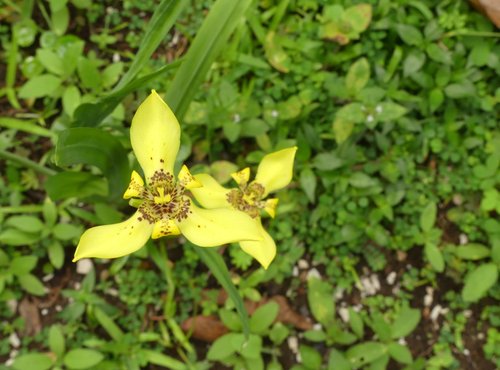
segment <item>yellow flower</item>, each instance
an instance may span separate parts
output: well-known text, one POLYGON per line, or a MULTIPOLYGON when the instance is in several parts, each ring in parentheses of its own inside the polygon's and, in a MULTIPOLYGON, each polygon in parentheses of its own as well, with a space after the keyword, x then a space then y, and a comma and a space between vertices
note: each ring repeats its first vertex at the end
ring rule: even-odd
POLYGON ((190 242, 203 247, 211 247, 243 240, 260 240, 260 230, 251 217, 235 210, 224 208, 207 210, 195 206, 190 198, 184 193, 187 190, 203 186, 190 173, 186 166, 182 167, 176 179, 173 174, 175 160, 180 146, 180 126, 174 114, 157 93, 153 91, 139 107, 132 121, 130 132, 132 148, 144 173, 146 184, 137 172, 132 172, 130 184, 123 197, 130 200, 130 204, 138 208, 135 214, 124 222, 94 227, 88 230, 81 236, 73 261, 88 257, 111 258, 120 257, 134 252, 142 247, 150 238, 183 234, 190 242))
POLYGON ((250 169, 246 168, 231 175, 238 185, 238 188, 228 189, 221 186, 214 178, 207 174, 194 175, 195 180, 204 186, 191 189, 193 196, 204 207, 210 209, 225 207, 238 210, 250 215, 259 229, 262 240, 252 240, 240 241, 240 245, 243 250, 254 258, 266 269, 275 257, 276 253, 276 246, 274 240, 264 229, 261 222, 261 211, 265 212, 274 219, 278 198, 265 199, 269 194, 288 185, 292 179, 293 165, 296 147, 291 147, 266 155, 259 164, 255 180, 249 183, 250 175, 250 169))

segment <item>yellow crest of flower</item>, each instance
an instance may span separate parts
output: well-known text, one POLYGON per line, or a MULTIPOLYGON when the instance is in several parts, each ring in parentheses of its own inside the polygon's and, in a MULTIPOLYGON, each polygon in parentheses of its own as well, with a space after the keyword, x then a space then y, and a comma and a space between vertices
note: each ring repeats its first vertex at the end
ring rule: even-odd
POLYGON ((94 227, 84 232, 80 239, 73 261, 88 257, 109 258, 120 257, 134 252, 142 247, 149 239, 182 234, 192 243, 204 247, 211 247, 233 242, 246 241, 256 241, 262 238, 260 229, 250 216, 236 210, 225 207, 213 207, 213 209, 203 209, 196 206, 185 192, 204 185, 191 175, 187 167, 183 165, 178 175, 174 176, 174 165, 180 144, 180 126, 172 111, 156 92, 152 91, 145 101, 140 105, 132 121, 130 132, 132 148, 144 173, 145 182, 137 172, 132 172, 130 183, 124 194, 125 199, 134 198, 131 204, 137 207, 137 211, 126 221, 115 224, 94 227))

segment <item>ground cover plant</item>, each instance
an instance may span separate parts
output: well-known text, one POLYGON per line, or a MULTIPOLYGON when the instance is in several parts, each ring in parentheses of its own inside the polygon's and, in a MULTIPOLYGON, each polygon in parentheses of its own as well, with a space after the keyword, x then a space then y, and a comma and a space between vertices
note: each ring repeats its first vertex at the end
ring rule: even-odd
POLYGON ((403 369, 496 369, 500 367, 500 130, 498 109, 500 98, 500 35, 491 20, 464 1, 398 0, 282 0, 46 1, 5 1, 0 10, 0 369, 292 369, 296 370, 403 369), (142 234, 129 237, 110 225, 135 218, 142 234))

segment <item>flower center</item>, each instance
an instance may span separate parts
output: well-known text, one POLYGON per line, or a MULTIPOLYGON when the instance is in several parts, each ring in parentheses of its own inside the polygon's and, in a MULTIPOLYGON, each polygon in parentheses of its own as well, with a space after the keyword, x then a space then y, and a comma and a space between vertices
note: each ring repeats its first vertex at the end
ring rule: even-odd
POLYGON ((144 219, 153 224, 161 220, 175 220, 180 221, 186 218, 190 212, 190 202, 184 195, 185 188, 182 184, 174 182, 174 176, 163 170, 159 170, 154 173, 149 182, 149 186, 143 188, 140 197, 143 201, 138 209, 144 219))
POLYGON ((260 210, 266 208, 266 202, 261 200, 265 192, 264 186, 258 183, 254 182, 246 186, 247 185, 242 186, 238 189, 234 189, 227 193, 227 201, 235 208, 248 214, 253 218, 259 217, 260 210))

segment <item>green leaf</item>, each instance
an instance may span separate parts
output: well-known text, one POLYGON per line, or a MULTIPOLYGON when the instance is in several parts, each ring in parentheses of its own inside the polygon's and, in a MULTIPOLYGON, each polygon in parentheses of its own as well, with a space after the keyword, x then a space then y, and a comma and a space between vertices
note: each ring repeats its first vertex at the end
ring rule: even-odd
POLYGON ((249 325, 250 327, 250 331, 255 334, 261 334, 265 332, 275 320, 278 314, 279 310, 279 306, 276 302, 272 301, 259 307, 253 314, 250 319, 249 325))
POLYGON ((290 331, 287 326, 286 326, 279 322, 277 322, 272 328, 269 333, 269 337, 271 340, 275 345, 279 345, 289 336, 290 332, 290 331))
POLYGON ((47 196, 44 200, 43 209, 43 216, 47 227, 51 227, 54 226, 58 216, 58 213, 57 208, 54 202, 48 197, 47 196))
POLYGON ((403 308, 399 313, 395 320, 391 326, 391 337, 394 339, 398 339, 406 336, 410 334, 417 326, 419 322, 421 317, 421 312, 417 309, 407 308, 403 308))
POLYGON ((57 239, 65 241, 68 240, 78 237, 81 233, 82 231, 80 227, 75 225, 70 224, 66 224, 58 223, 53 229, 53 234, 57 239))
POLYGON ((15 275, 24 275, 29 273, 36 265, 38 260, 39 259, 35 256, 29 255, 31 256, 22 256, 13 258, 10 264, 10 271, 15 275))
POLYGON ((322 358, 319 352, 313 348, 309 346, 305 345, 301 345, 299 348, 299 352, 301 357, 302 362, 307 368, 312 369, 319 369, 321 368, 322 358))
POLYGON ((166 101, 175 113, 178 118, 181 122, 195 93, 199 92, 199 86, 205 77, 215 58, 223 47, 227 47, 227 40, 237 25, 240 23, 243 16, 252 2, 251 0, 242 0, 238 1, 230 0, 217 0, 210 10, 202 25, 198 31, 186 55, 186 60, 177 72, 173 81, 170 85, 168 92, 166 96, 166 101))
POLYGON ((360 103, 351 103, 346 105, 339 109, 336 113, 336 117, 348 121, 355 123, 361 123, 365 122, 366 118, 365 109, 364 105, 360 103))
POLYGON ((403 24, 399 24, 395 27, 397 32, 400 37, 406 44, 411 45, 418 45, 422 44, 423 40, 423 37, 421 32, 416 27, 409 25, 403 24))
POLYGON ((314 173, 309 167, 305 167, 301 172, 300 177, 300 184, 302 188, 307 196, 310 202, 313 203, 315 202, 315 190, 316 192, 317 179, 314 173))
POLYGON ((389 355, 395 360, 401 363, 406 364, 411 364, 413 361, 412 355, 409 349, 405 346, 398 343, 390 343, 387 347, 389 355))
POLYGON ((376 116, 378 120, 383 122, 395 120, 400 118, 407 113, 407 109, 401 105, 391 102, 382 102, 376 106, 376 116))
POLYGON ((46 49, 37 49, 36 56, 39 61, 48 71, 57 75, 63 75, 64 71, 63 60, 54 52, 50 50, 46 49))
POLYGON ((243 346, 244 340, 243 335, 235 333, 229 333, 217 339, 211 346, 206 356, 210 360, 222 360, 232 355, 243 346))
POLYGON ((327 369, 328 370, 352 370, 351 364, 350 363, 345 357, 342 353, 335 349, 332 349, 329 354, 327 369))
POLYGON ((58 166, 68 166, 76 164, 86 164, 95 166, 101 170, 108 180, 110 197, 116 200, 120 199, 129 182, 130 171, 127 153, 117 138, 107 132, 94 128, 71 128, 60 133, 55 152, 55 161, 58 166))
POLYGON ((490 249, 482 244, 474 243, 468 243, 468 244, 460 246, 456 248, 456 254, 459 258, 467 260, 477 260, 485 258, 490 256, 490 249))
POLYGON ((444 259, 440 250, 434 243, 429 242, 425 244, 424 250, 426 257, 429 261, 433 268, 438 272, 443 272, 445 266, 444 259))
POLYGON ((31 245, 35 243, 40 239, 40 235, 31 233, 24 232, 20 230, 14 229, 6 229, 0 233, 0 243, 5 243, 3 244, 14 246, 31 245))
POLYGON ((64 262, 65 252, 64 254, 64 249, 61 243, 56 240, 54 240, 49 244, 48 249, 48 256, 51 263, 56 269, 60 269, 63 266, 64 262))
POLYGON ((234 285, 226 265, 221 256, 213 249, 194 247, 194 250, 214 275, 218 281, 226 291, 233 302, 242 322, 243 331, 247 338, 250 332, 249 327, 249 323, 248 314, 246 310, 242 299, 238 291, 234 285))
POLYGON ((323 325, 329 325, 334 319, 335 310, 334 305, 333 292, 332 285, 316 277, 310 277, 307 282, 308 284, 307 296, 310 309, 315 319, 323 325))
POLYGON ((349 308, 349 324, 352 330, 358 337, 358 338, 362 338, 364 334, 364 327, 363 320, 360 315, 360 314, 351 308, 349 308))
POLYGON ((65 90, 63 94, 62 99, 63 108, 65 112, 69 117, 73 117, 75 111, 81 102, 81 95, 79 89, 75 86, 68 86, 65 90))
POLYGON ((74 112, 74 121, 73 126, 88 126, 86 127, 96 126, 104 119, 113 112, 116 107, 128 94, 141 88, 149 82, 157 78, 166 72, 177 67, 181 64, 182 60, 178 60, 155 71, 140 78, 138 78, 128 83, 119 89, 115 88, 113 92, 103 97, 95 103, 86 103, 79 106, 74 112))
POLYGON ((231 310, 225 309, 224 308, 219 310, 219 316, 221 320, 226 327, 232 331, 241 331, 242 327, 241 322, 237 313, 231 310))
POLYGON ((22 288, 28 292, 28 293, 39 296, 44 295, 46 292, 44 285, 41 282, 37 277, 31 274, 25 274, 17 277, 18 280, 22 288))
POLYGON ((55 353, 58 359, 62 358, 65 351, 65 341, 63 333, 60 325, 56 324, 51 326, 49 331, 48 340, 50 350, 55 353))
POLYGON ((90 89, 96 89, 100 87, 102 82, 101 75, 94 61, 88 59, 82 56, 78 61, 77 67, 78 75, 81 81, 83 87, 90 89))
MULTIPOLYGON (((116 324, 104 311, 97 307, 94 307, 94 314, 96 319, 99 323, 106 331, 110 336, 112 338, 117 341, 121 340, 124 334, 121 330, 116 324)), ((94 276, 89 274, 88 277, 94 276)), ((89 283, 93 285, 93 281, 89 283)))
POLYGON ((187 369, 187 366, 181 362, 171 357, 157 351, 149 350, 141 350, 141 354, 146 358, 149 363, 167 368, 173 370, 183 370, 187 369))
POLYGON ((82 172, 62 172, 48 178, 45 183, 45 189, 50 197, 55 201, 74 197, 81 199, 93 195, 106 196, 108 193, 108 186, 106 180, 100 176, 82 172))
POLYGON ((384 344, 376 342, 366 342, 364 343, 358 344, 349 348, 346 353, 346 356, 354 368, 358 368, 365 365, 370 363, 378 359, 386 354, 387 350, 386 346, 384 344))
POLYGON ((435 203, 433 202, 429 202, 426 207, 422 210, 422 212, 420 216, 420 228, 425 232, 429 232, 433 227, 435 223, 437 215, 437 207, 435 203))
POLYGON ((439 63, 441 63, 446 65, 450 65, 452 64, 452 60, 451 53, 448 51, 434 43, 430 44, 426 47, 426 52, 430 59, 431 59, 439 63))
POLYGON ((49 74, 42 75, 36 76, 30 79, 20 88, 19 93, 19 97, 25 99, 34 98, 38 98, 46 96, 51 96, 59 87, 62 82, 60 78, 49 74))
POLYGON ((247 340, 243 344, 240 348, 237 348, 237 350, 244 358, 249 359, 256 360, 261 358, 262 342, 262 337, 255 335, 251 334, 247 340))
POLYGON ((21 355, 15 358, 14 362, 11 367, 17 370, 46 370, 51 368, 53 361, 48 355, 39 353, 28 353, 30 354, 21 355))
POLYGON ((329 171, 334 170, 343 166, 344 162, 337 154, 332 152, 328 153, 329 152, 324 152, 318 154, 313 160, 313 164, 317 169, 325 171, 329 171))
POLYGON ((350 176, 349 180, 349 184, 357 188, 368 188, 374 186, 375 186, 379 183, 375 179, 362 172, 355 172, 350 176))
POLYGON ((354 96, 365 87, 368 82, 370 78, 370 66, 368 60, 365 58, 361 58, 350 66, 346 76, 346 85, 347 89, 352 96, 354 96))
POLYGON ((426 55, 419 50, 414 50, 409 52, 403 63, 403 76, 406 77, 410 76, 415 73, 419 71, 425 63, 426 59, 426 55))
POLYGON ((5 223, 6 226, 10 226, 19 230, 29 233, 38 233, 43 230, 45 226, 42 221, 38 218, 33 216, 23 215, 18 216, 13 216, 8 219, 5 223))
POLYGON ((353 121, 348 120, 341 117, 336 117, 336 118, 332 126, 333 131, 335 136, 335 139, 338 145, 339 145, 346 141, 351 135, 353 131, 355 125, 353 121))
POLYGON ((489 289, 497 282, 498 276, 498 267, 493 263, 489 263, 481 265, 467 275, 465 279, 465 284, 462 291, 462 297, 464 301, 471 302, 475 302, 484 296, 485 296, 489 289))
POLYGON ((276 40, 276 35, 274 31, 269 31, 265 39, 264 45, 265 55, 268 62, 277 70, 284 73, 288 73, 291 67, 290 58, 281 45, 280 40, 276 40))
POLYGON ((100 363, 105 357, 99 352, 94 350, 86 349, 73 349, 67 353, 64 357, 64 363, 68 368, 73 369, 87 369, 92 367, 100 363))
POLYGON ((122 89, 133 80, 149 61, 152 55, 168 33, 182 10, 189 2, 185 0, 162 0, 160 4, 155 6, 155 10, 148 24, 135 57, 127 71, 113 91, 115 93, 122 89))
POLYGON ((60 36, 65 34, 69 24, 69 12, 68 7, 64 6, 62 7, 56 11, 52 12, 51 17, 51 19, 52 27, 51 27, 55 34, 60 36))
POLYGON ((436 88, 430 91, 428 101, 429 99, 429 107, 431 112, 435 112, 442 104, 444 101, 444 94, 441 88, 436 88))
POLYGON ((445 87, 444 91, 447 97, 454 99, 460 99, 470 97, 476 95, 476 89, 474 85, 471 81, 465 80, 459 83, 453 83, 445 87))

